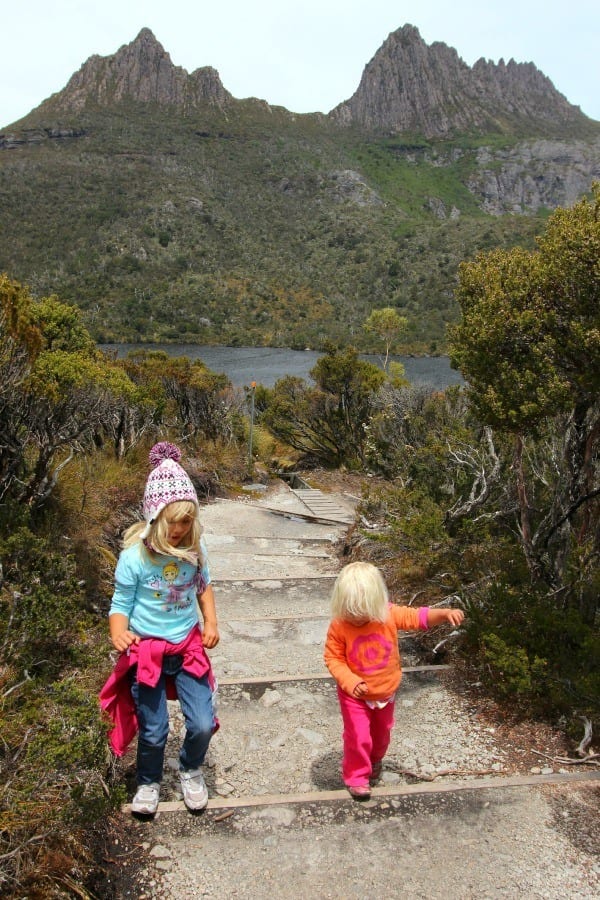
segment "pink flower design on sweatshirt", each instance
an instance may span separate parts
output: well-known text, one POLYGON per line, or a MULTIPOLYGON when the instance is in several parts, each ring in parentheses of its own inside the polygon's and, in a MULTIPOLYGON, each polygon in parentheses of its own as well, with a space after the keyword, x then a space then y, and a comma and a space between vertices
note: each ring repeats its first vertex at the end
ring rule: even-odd
POLYGON ((356 671, 369 674, 385 668, 389 661, 392 651, 392 643, 376 632, 356 637, 351 647, 349 654, 349 661, 356 671))

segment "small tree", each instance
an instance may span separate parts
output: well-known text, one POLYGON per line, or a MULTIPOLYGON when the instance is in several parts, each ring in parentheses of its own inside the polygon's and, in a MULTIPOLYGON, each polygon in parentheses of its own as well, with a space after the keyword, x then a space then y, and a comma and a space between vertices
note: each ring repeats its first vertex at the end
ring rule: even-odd
POLYGON ((353 348, 340 349, 330 346, 325 355, 320 358, 310 373, 316 384, 313 388, 300 379, 289 377, 280 380, 270 394, 263 416, 263 421, 275 435, 296 449, 329 465, 344 465, 355 466, 365 462, 366 429, 373 407, 374 399, 386 376, 377 366, 359 359, 357 350, 353 348))
POLYGON ((242 410, 242 398, 240 392, 235 391, 226 375, 213 372, 200 360, 192 360, 185 357, 172 357, 163 351, 150 351, 140 350, 128 355, 122 364, 143 395, 154 400, 157 423, 166 421, 169 426, 179 428, 186 435, 201 436, 213 440, 233 441, 242 410))
MULTIPOLYGON (((388 373, 388 362, 390 353, 394 344, 406 332, 408 325, 408 321, 406 317, 400 316, 394 308, 388 307, 373 310, 364 324, 364 329, 382 340, 385 348, 385 355, 383 361, 384 372, 388 373)), ((396 375, 402 374, 396 370, 396 375)))

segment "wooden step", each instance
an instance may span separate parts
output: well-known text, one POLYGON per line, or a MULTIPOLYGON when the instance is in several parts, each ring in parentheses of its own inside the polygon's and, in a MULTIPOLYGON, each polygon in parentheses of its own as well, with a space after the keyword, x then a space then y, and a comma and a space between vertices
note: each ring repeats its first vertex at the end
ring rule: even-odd
POLYGON ((353 516, 334 499, 320 490, 308 488, 309 489, 294 489, 292 492, 307 508, 312 515, 318 519, 321 519, 342 524, 352 524, 354 520, 353 516))
MULTIPOLYGON (((468 791, 483 791, 534 787, 546 785, 585 787, 597 790, 600 782, 600 770, 599 772, 559 773, 548 775, 521 775, 486 777, 385 786, 372 787, 371 800, 368 804, 361 804, 361 808, 375 805, 376 801, 391 798, 399 798, 420 795, 427 795, 461 793, 468 791)), ((345 788, 326 791, 316 791, 298 794, 270 794, 258 796, 234 797, 216 797, 208 800, 207 810, 239 810, 247 808, 348 802, 354 804, 345 788)), ((159 803, 159 812, 187 812, 183 801, 164 801, 159 803)), ((122 810, 131 812, 131 804, 125 804, 122 810)))

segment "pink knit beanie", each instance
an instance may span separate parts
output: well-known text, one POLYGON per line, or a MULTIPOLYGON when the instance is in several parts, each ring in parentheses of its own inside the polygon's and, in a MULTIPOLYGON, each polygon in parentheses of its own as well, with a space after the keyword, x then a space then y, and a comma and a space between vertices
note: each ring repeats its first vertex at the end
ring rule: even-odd
POLYGON ((148 477, 145 489, 142 508, 143 515, 147 523, 147 531, 163 508, 174 501, 190 501, 198 505, 198 498, 191 480, 179 463, 181 452, 174 444, 167 442, 160 442, 153 446, 149 454, 149 460, 153 469, 148 477))

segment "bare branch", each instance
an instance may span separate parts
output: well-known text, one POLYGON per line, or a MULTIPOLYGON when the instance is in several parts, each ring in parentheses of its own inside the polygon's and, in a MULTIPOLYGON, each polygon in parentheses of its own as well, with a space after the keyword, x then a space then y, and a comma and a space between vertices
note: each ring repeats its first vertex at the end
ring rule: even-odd
POLYGON ((0 856, 0 861, 12 858, 19 855, 23 851, 25 847, 31 844, 40 842, 46 839, 51 833, 49 830, 48 832, 38 835, 33 836, 18 847, 11 851, 0 856))
POLYGON ((445 638, 439 642, 435 645, 432 651, 433 654, 437 654, 440 649, 449 641, 453 638, 458 636, 461 632, 458 630, 454 630, 445 638))
POLYGON ((459 500, 446 512, 446 518, 452 520, 470 514, 475 508, 479 507, 488 499, 492 487, 498 479, 500 468, 500 460, 494 446, 492 429, 487 425, 483 432, 487 451, 478 447, 449 448, 449 458, 459 468, 465 469, 472 474, 473 478, 468 499, 464 500, 459 500))
POLYGON ((27 670, 24 671, 25 677, 23 680, 18 683, 14 685, 3 694, 3 698, 8 697, 11 693, 19 688, 26 683, 31 680, 31 676, 29 674, 27 670))
POLYGON ((584 735, 576 750, 580 757, 586 755, 586 750, 591 742, 593 734, 593 729, 592 722, 586 717, 581 717, 584 724, 584 735))

